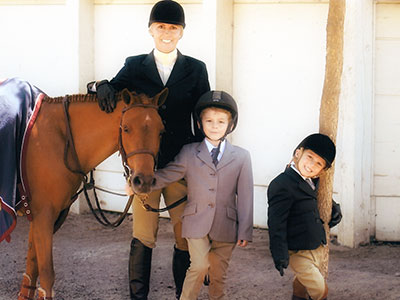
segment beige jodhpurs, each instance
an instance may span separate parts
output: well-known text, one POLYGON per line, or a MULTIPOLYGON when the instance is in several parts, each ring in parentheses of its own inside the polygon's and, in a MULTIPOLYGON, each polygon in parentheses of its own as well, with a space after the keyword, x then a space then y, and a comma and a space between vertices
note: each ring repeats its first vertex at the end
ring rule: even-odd
MULTIPOLYGON (((133 202, 133 237, 141 241, 146 246, 153 249, 156 245, 159 220, 159 213, 149 212, 143 208, 141 200, 135 196, 133 202)), ((163 189, 154 191, 149 194, 149 198, 145 202, 152 207, 158 209, 160 205, 160 198, 162 193, 165 203, 168 206, 186 196, 187 192, 186 182, 182 180, 171 184, 163 189)), ((170 210, 169 213, 173 227, 175 237, 176 247, 181 250, 186 251, 188 250, 187 241, 182 236, 182 222, 181 218, 186 202, 185 202, 170 210)))

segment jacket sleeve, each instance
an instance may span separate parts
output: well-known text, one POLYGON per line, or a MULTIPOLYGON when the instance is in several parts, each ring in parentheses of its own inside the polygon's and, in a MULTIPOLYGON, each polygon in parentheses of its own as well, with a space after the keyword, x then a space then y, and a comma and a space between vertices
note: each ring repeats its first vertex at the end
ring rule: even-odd
POLYGON ((280 179, 282 177, 278 177, 270 183, 268 190, 268 226, 270 241, 270 250, 275 263, 282 260, 288 260, 289 258, 287 236, 287 221, 292 203, 292 198, 288 189, 280 179))
POLYGON ((167 164, 164 168, 156 170, 155 175, 156 183, 152 190, 155 190, 163 188, 174 182, 175 182, 185 177, 187 168, 187 159, 185 153, 185 146, 178 154, 174 159, 174 160, 167 164))
POLYGON ((246 151, 243 164, 238 178, 237 191, 238 222, 238 240, 243 240, 252 241, 253 223, 253 200, 254 186, 252 168, 251 160, 250 155, 248 151, 246 151))

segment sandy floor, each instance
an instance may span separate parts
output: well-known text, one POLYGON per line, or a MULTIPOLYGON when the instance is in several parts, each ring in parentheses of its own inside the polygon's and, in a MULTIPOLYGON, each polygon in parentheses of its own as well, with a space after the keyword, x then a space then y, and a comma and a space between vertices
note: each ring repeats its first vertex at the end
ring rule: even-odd
MULTIPOLYGON (((78 215, 71 214, 60 230, 55 234, 54 245, 54 261, 56 276, 56 299, 109 300, 129 299, 127 270, 129 248, 131 237, 131 220, 126 220, 118 229, 107 229, 97 223, 92 215, 78 215)), ((330 288, 329 300, 361 299, 376 300, 400 300, 400 244, 374 244, 353 249, 331 244, 331 251, 328 283, 330 288)), ((254 242, 245 249, 235 249, 230 267, 226 287, 228 300, 241 299, 262 300, 277 299, 290 299, 292 274, 289 270, 282 278, 275 269, 269 252, 268 232, 257 228, 254 232, 254 242)), ((19 217, 17 227, 13 233, 11 243, 1 242, 0 247, 0 300, 16 299, 25 264, 29 222, 23 217, 19 217)), ((171 269, 171 261, 173 245, 172 229, 168 219, 161 219, 157 246, 153 253, 153 263, 151 279, 151 291, 148 299, 174 299, 174 288, 171 269)), ((199 299, 207 299, 207 288, 204 287, 199 299)))

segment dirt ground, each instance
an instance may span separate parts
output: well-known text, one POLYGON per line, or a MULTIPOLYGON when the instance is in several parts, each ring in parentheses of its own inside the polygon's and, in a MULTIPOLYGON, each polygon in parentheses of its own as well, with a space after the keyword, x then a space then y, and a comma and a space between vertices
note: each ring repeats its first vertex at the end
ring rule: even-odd
MULTIPOLYGON (((129 299, 128 284, 128 256, 131 237, 131 220, 125 220, 121 226, 115 229, 108 229, 97 223, 91 214, 78 215, 70 214, 61 229, 54 236, 54 263, 56 276, 55 291, 57 300, 81 299, 86 300, 114 300, 129 299)), ((362 299, 377 300, 400 300, 400 244, 374 244, 352 249, 331 243, 329 273, 330 300, 362 299)), ((291 299, 291 287, 292 273, 288 270, 282 278, 274 267, 269 251, 268 231, 259 229, 254 229, 254 242, 244 249, 235 249, 229 269, 226 287, 227 299, 231 300, 284 299, 291 299)), ((25 264, 28 230, 29 224, 25 217, 19 217, 17 226, 12 235, 11 243, 1 242, 0 247, 0 300, 16 299, 25 264)), ((151 278, 151 291, 148 299, 156 300, 174 299, 174 287, 171 269, 173 242, 172 228, 168 219, 161 219, 157 246, 153 253, 153 264, 151 278)), ((199 299, 207 299, 207 288, 203 287, 199 299)))

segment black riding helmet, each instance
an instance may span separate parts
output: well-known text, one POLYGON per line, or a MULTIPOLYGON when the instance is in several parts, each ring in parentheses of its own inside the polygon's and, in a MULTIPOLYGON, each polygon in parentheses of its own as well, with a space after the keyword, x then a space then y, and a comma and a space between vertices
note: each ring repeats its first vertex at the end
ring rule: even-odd
POLYGON ((215 107, 224 109, 230 112, 232 117, 229 125, 227 131, 222 139, 236 128, 238 119, 238 110, 237 105, 235 101, 232 96, 227 93, 223 91, 208 91, 201 96, 195 106, 194 112, 196 121, 200 123, 200 129, 204 132, 202 126, 200 115, 203 110, 210 107, 215 107))
POLYGON ((296 148, 296 150, 302 148, 311 150, 325 160, 326 164, 326 168, 330 168, 335 158, 336 153, 336 149, 335 145, 331 139, 326 135, 317 133, 307 136, 296 148))
POLYGON ((155 22, 165 23, 179 25, 183 26, 185 29, 185 18, 184 11, 181 5, 175 1, 169 0, 164 0, 156 3, 153 7, 151 11, 148 26, 155 22))

